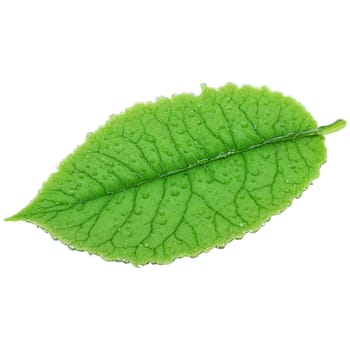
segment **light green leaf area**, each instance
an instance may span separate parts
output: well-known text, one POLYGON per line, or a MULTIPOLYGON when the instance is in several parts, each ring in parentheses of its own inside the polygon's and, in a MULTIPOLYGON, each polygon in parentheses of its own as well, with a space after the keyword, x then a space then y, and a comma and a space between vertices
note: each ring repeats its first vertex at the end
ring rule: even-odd
POLYGON ((165 264, 184 256, 192 257, 216 247, 222 247, 232 240, 241 238, 246 232, 258 230, 272 215, 279 213, 291 204, 293 198, 299 197, 312 180, 318 177, 320 166, 325 162, 326 152, 323 135, 341 128, 345 125, 345 121, 337 121, 329 126, 318 128, 315 121, 303 107, 293 99, 271 91, 265 87, 259 89, 247 86, 239 88, 231 83, 216 90, 203 85, 201 95, 182 94, 167 98, 163 97, 154 102, 136 104, 119 115, 113 115, 105 125, 89 136, 84 143, 61 163, 57 172, 51 175, 34 200, 20 212, 7 220, 24 220, 37 225, 65 244, 75 249, 99 255, 104 259, 130 262, 136 265, 151 263, 165 264))

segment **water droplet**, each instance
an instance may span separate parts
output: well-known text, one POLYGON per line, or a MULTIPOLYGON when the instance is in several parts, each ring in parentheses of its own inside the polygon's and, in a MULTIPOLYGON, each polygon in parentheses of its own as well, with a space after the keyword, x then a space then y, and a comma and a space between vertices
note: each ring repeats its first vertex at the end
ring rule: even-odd
POLYGON ((207 180, 207 184, 209 184, 213 183, 214 179, 213 181, 213 178, 208 178, 207 180))
POLYGON ((141 215, 143 212, 141 208, 139 208, 135 209, 135 213, 134 211, 135 215, 141 215))
POLYGON ((79 204, 76 206, 76 210, 78 211, 82 211, 84 208, 84 204, 79 204))
POLYGON ((132 232, 130 231, 124 231, 123 234, 125 237, 131 237, 132 236, 132 232))
POLYGON ((244 227, 245 226, 243 222, 241 222, 240 224, 239 222, 239 227, 244 227))
POLYGON ((168 155, 170 157, 174 154, 168 149, 167 149, 163 151, 165 152, 164 153, 168 155))
POLYGON ((159 220, 159 224, 161 225, 165 225, 167 222, 168 221, 164 218, 162 218, 159 220))
POLYGON ((182 183, 180 187, 183 189, 186 189, 188 186, 188 184, 184 183, 183 184, 182 183))
POLYGON ((161 216, 164 216, 165 215, 165 211, 164 210, 160 210, 158 214, 161 216))
POLYGON ((142 198, 146 199, 149 198, 149 193, 146 192, 142 194, 142 198))
POLYGON ((272 156, 267 152, 263 152, 261 155, 263 159, 267 160, 272 156))
POLYGON ((177 190, 172 190, 171 195, 174 196, 178 196, 179 195, 179 191, 177 190))
POLYGON ((146 138, 147 141, 153 142, 154 141, 154 137, 151 135, 147 135, 146 138))

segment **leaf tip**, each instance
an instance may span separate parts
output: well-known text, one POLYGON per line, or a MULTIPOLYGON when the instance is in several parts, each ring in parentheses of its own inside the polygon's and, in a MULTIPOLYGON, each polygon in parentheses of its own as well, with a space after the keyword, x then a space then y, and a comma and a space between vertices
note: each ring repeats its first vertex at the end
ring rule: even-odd
POLYGON ((7 217, 3 220, 6 222, 11 222, 18 221, 22 220, 21 216, 17 214, 14 215, 9 217, 7 217))
POLYGON ((9 222, 22 221, 26 219, 25 213, 23 213, 24 209, 21 210, 15 214, 11 216, 5 218, 4 220, 5 222, 9 222))

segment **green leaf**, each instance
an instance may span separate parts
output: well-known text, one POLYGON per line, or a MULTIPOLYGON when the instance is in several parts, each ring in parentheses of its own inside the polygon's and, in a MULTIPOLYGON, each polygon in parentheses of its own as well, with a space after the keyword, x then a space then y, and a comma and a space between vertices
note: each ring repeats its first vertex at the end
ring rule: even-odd
POLYGON ((119 115, 113 115, 105 125, 89 136, 84 143, 61 163, 57 172, 51 175, 34 200, 17 214, 6 220, 23 220, 36 224, 64 243, 75 249, 99 255, 105 259, 131 262, 136 265, 151 263, 163 264, 184 256, 195 256, 214 247, 223 247, 231 240, 241 238, 246 232, 258 230, 272 215, 279 213, 289 206, 294 198, 299 197, 312 180, 318 177, 320 167, 326 160, 326 151, 323 135, 345 127, 345 121, 339 120, 328 126, 317 128, 316 122, 304 108, 293 99, 271 91, 265 87, 259 89, 248 86, 239 88, 231 83, 217 89, 204 86, 200 95, 185 94, 159 98, 156 102, 136 104, 119 115))

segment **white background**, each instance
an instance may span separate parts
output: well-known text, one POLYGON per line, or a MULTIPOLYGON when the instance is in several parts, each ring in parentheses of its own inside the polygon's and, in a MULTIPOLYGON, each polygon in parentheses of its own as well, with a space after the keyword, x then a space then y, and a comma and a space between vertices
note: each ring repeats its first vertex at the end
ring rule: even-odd
MULTIPOLYGON (((349 40, 350 27, 348 1, 129 1, 1 1, 0 5, 0 53, 1 197, 0 218, 12 215, 28 203, 60 161, 84 140, 86 134, 103 124, 110 114, 119 112, 138 101, 154 100, 157 96, 185 92, 199 93, 201 82, 217 88, 229 81, 239 84, 264 85, 294 97, 304 104, 322 126, 339 118, 350 119, 349 98, 350 67, 349 40)), ((139 269, 127 264, 105 262, 98 257, 70 250, 34 226, 26 223, 0 223, 0 349, 270 349, 350 349, 350 293, 349 166, 350 126, 338 133, 327 136, 328 160, 321 170, 321 176, 286 212, 274 218, 258 232, 230 244, 223 250, 214 250, 195 259, 185 258, 166 266, 148 266, 139 269)))

